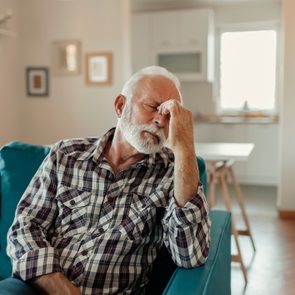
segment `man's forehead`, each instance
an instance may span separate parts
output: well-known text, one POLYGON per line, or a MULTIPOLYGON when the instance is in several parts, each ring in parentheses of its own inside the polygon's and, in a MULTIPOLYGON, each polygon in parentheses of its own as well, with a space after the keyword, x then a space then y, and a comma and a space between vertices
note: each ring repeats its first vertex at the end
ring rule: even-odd
POLYGON ((143 98, 148 98, 156 100, 160 99, 164 101, 171 99, 175 99, 181 102, 180 94, 179 91, 172 80, 164 76, 158 75, 150 75, 142 78, 134 85, 133 92, 135 99, 143 98))

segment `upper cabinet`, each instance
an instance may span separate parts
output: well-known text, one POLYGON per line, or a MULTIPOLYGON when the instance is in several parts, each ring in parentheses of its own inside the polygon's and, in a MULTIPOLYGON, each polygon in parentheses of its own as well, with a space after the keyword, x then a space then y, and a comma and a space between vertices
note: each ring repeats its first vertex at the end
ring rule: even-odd
POLYGON ((180 80, 187 81, 213 81, 214 59, 214 26, 213 11, 206 9, 194 9, 192 10, 187 10, 134 14, 132 24, 132 54, 133 70, 137 70, 142 67, 153 64, 163 66, 178 76, 180 80))
POLYGON ((155 50, 162 49, 166 50, 168 48, 178 46, 180 35, 179 29, 180 27, 179 12, 157 12, 150 15, 151 23, 151 27, 150 38, 152 45, 155 50))

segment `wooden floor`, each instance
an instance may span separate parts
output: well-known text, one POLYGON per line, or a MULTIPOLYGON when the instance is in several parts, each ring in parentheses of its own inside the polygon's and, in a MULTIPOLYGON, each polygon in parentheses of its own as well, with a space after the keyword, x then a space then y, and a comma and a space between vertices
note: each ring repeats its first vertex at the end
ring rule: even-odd
MULTIPOLYGON (((295 295, 295 220, 291 221, 285 221, 281 220, 277 217, 276 202, 276 190, 269 188, 252 188, 242 187, 245 197, 245 201, 249 219, 257 250, 253 258, 253 251, 248 237, 239 237, 241 249, 245 264, 248 270, 248 285, 244 289, 244 280, 239 265, 232 262, 232 295, 238 295, 242 294, 249 295, 270 295, 274 294, 291 295, 295 295)), ((238 212, 237 207, 234 207, 234 213, 238 216, 238 212)), ((232 243, 233 252, 236 246, 232 243)), ((238 226, 242 227, 241 221, 238 226)))
POLYGON ((251 222, 251 226, 257 249, 256 254, 253 258, 253 253, 248 237, 240 237, 242 254, 248 271, 248 285, 244 291, 244 282, 241 270, 238 264, 232 263, 232 295, 244 294, 253 295, 269 295, 274 294, 291 295, 295 295, 295 221, 284 221, 274 216, 265 216, 249 215, 251 222))

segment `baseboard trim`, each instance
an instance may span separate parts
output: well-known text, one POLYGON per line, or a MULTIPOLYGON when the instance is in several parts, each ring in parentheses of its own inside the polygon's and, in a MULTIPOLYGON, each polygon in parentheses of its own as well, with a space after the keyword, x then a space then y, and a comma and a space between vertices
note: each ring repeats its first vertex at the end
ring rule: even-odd
POLYGON ((282 219, 295 219, 295 212, 294 210, 290 211, 292 210, 279 210, 279 218, 282 219))

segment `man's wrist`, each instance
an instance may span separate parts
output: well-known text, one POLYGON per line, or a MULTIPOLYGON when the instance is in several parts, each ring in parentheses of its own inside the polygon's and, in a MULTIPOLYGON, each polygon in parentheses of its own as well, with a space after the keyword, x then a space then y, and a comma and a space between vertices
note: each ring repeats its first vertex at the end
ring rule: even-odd
POLYGON ((183 156, 187 157, 188 156, 195 157, 195 151, 194 144, 182 144, 184 143, 177 145, 173 147, 172 151, 173 151, 175 157, 179 156, 179 157, 183 156))
POLYGON ((59 274, 61 273, 52 273, 44 275, 43 275, 30 280, 30 284, 34 286, 37 290, 39 292, 46 295, 49 294, 53 294, 56 290, 56 285, 54 282, 59 279, 59 274))

